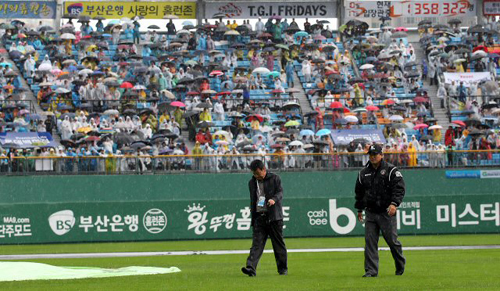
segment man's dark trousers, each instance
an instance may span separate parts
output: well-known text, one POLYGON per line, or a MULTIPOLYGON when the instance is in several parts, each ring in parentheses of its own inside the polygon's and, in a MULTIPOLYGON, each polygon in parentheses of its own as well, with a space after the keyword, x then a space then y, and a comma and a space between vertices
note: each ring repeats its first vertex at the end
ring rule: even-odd
POLYGON ((257 214, 260 215, 256 218, 253 230, 253 241, 249 256, 247 260, 247 267, 255 271, 264 249, 268 236, 270 237, 272 244, 277 265, 278 271, 280 273, 287 272, 287 252, 283 237, 283 220, 273 221, 269 221, 267 215, 263 214, 257 214))
POLYGON ((366 210, 365 237, 365 274, 378 275, 379 258, 378 251, 378 245, 380 230, 391 251, 393 257, 395 261, 396 272, 404 271, 405 265, 405 258, 402 251, 402 244, 398 241, 397 230, 397 220, 396 216, 391 217, 387 212, 377 213, 366 210))

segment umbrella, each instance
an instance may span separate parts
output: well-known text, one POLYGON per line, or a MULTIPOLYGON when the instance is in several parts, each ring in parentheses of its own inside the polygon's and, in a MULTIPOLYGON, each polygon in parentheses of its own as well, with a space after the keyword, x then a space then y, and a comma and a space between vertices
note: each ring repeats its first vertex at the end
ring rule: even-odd
POLYGON ((451 122, 454 124, 456 124, 460 126, 465 127, 466 125, 463 121, 457 120, 451 122))
POLYGON ((287 127, 298 126, 301 124, 297 121, 295 120, 291 120, 287 122, 286 122, 284 126, 287 127))
POLYGON ((263 122, 263 117, 261 115, 257 114, 254 114, 250 115, 245 119, 249 122, 254 121, 252 120, 256 119, 260 122, 263 122))
POLYGON ((393 115, 389 117, 389 120, 392 121, 402 121, 405 119, 402 116, 398 115, 393 115))
POLYGON ((175 107, 185 107, 185 104, 183 102, 177 101, 175 101, 169 104, 172 106, 175 107))
POLYGON ((429 130, 442 129, 443 127, 439 125, 434 125, 432 126, 431 126, 428 128, 429 130))
POLYGON ((60 39, 69 40, 75 40, 76 38, 74 34, 69 33, 65 33, 61 35, 60 38, 60 39))
POLYGON ((151 29, 159 29, 161 28, 156 25, 151 25, 146 28, 151 29))
POLYGON ((219 130, 212 134, 212 136, 216 137, 214 136, 219 136, 223 135, 227 141, 231 140, 231 134, 228 132, 224 130, 219 130))
POLYGON ((215 125, 214 123, 205 121, 202 121, 198 123, 197 126, 199 128, 204 128, 211 127, 215 125))
POLYGON ((208 103, 202 102, 204 103, 199 103, 197 106, 197 108, 202 108, 207 109, 212 108, 212 105, 209 103, 208 103))
POLYGON ((254 74, 269 74, 270 72, 270 70, 264 67, 259 67, 255 69, 251 72, 254 74))
POLYGON ((133 88, 134 86, 129 82, 123 82, 120 86, 120 88, 129 89, 133 88))
POLYGON ((319 130, 317 133, 316 131, 316 136, 324 136, 332 134, 330 133, 332 132, 328 129, 323 129, 319 130))
POLYGON ((360 69, 363 70, 370 69, 374 68, 374 65, 372 64, 365 64, 361 66, 360 69))
POLYGON ((367 105, 366 110, 371 111, 376 111, 380 110, 379 107, 371 105, 369 106, 368 107, 367 105))
POLYGON ((428 102, 428 99, 427 99, 423 97, 415 97, 413 100, 413 102, 418 103, 423 103, 428 102))
POLYGON ((353 115, 348 115, 350 116, 346 116, 345 119, 347 122, 352 123, 358 123, 359 121, 357 117, 353 115))
POLYGON ((424 128, 428 128, 428 125, 426 124, 419 124, 415 126, 414 127, 413 129, 415 130, 419 130, 424 128))
POLYGON ((224 35, 237 36, 241 34, 237 31, 235 30, 234 30, 229 30, 225 32, 224 35))
POLYGON ((179 19, 179 16, 170 14, 167 14, 163 16, 163 19, 179 19))
POLYGON ((300 141, 295 140, 295 141, 292 142, 288 145, 291 146, 303 146, 304 144, 300 141))

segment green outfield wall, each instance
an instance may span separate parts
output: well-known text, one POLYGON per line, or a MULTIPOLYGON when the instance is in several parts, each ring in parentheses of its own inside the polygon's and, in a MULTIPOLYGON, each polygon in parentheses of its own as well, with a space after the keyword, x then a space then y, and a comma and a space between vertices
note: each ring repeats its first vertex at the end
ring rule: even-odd
MULTIPOLYGON (((173 175, 69 176, 48 176, 0 177, 0 244, 158 240, 244 238, 251 237, 248 185, 249 174, 177 174, 173 175)), ((495 170, 484 171, 407 170, 402 172, 407 185, 407 195, 397 214, 399 234, 500 233, 500 180, 495 170)), ((357 172, 353 171, 338 172, 307 172, 281 173, 284 195, 285 236, 290 237, 363 235, 363 224, 356 222, 353 190, 357 172)))

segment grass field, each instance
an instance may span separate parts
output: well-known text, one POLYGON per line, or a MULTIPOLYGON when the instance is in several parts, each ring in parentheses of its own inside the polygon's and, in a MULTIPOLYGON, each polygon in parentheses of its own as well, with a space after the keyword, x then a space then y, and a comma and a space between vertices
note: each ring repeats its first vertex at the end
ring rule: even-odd
MULTIPOLYGON (((289 276, 278 276, 273 254, 264 254, 259 265, 257 277, 251 278, 243 275, 239 269, 245 264, 246 255, 210 255, 119 258, 71 259, 47 259, 30 261, 62 266, 79 266, 113 268, 136 266, 179 267, 183 272, 174 274, 95 279, 2 282, 0 289, 5 290, 272 290, 324 290, 347 289, 394 290, 434 290, 439 289, 500 290, 500 250, 444 250, 440 251, 406 251, 407 265, 406 273, 400 277, 394 275, 394 266, 390 252, 385 251, 380 254, 380 270, 378 278, 360 278, 363 273, 363 252, 335 253, 289 253, 289 276)), ((0 254, 69 253, 98 252, 202 250, 223 250, 246 249, 250 248, 251 240, 219 240, 214 241, 193 241, 171 242, 79 244, 4 246, 0 249, 0 254)), ((402 246, 487 245, 500 245, 500 235, 449 235, 445 236, 401 236, 402 246)), ((303 238, 286 240, 287 248, 314 248, 361 247, 364 243, 363 238, 303 238)))

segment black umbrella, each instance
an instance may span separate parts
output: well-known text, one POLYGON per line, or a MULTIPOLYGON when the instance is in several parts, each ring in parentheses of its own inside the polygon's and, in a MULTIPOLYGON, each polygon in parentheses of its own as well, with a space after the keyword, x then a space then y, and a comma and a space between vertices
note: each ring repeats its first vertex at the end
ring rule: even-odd
POLYGON ((214 125, 214 123, 205 121, 201 121, 203 122, 199 122, 197 125, 198 128, 202 128, 213 127, 214 125))
POLYGON ((193 116, 198 114, 200 112, 192 111, 188 111, 186 112, 181 116, 184 118, 189 118, 193 116))

